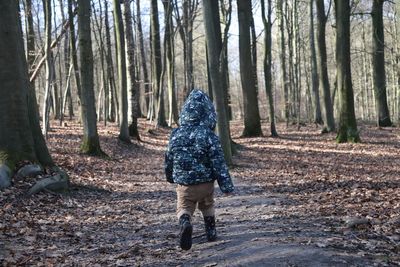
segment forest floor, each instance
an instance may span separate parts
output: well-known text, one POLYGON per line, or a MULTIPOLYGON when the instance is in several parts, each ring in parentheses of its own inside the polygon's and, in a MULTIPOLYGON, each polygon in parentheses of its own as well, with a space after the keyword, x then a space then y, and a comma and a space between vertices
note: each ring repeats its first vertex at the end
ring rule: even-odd
POLYGON ((193 248, 183 252, 178 246, 178 224, 175 215, 175 187, 165 181, 163 170, 164 153, 170 129, 147 130, 148 122, 140 120, 141 141, 128 145, 118 142, 118 126, 99 127, 102 148, 111 158, 89 157, 78 152, 81 135, 80 125, 72 121, 60 126, 55 123, 47 141, 55 162, 70 174, 72 188, 70 194, 60 195, 45 193, 29 196, 25 193, 37 178, 16 180, 11 188, 0 192, 0 265, 7 266, 23 265, 56 266, 64 265, 95 266, 111 265, 118 266, 400 266, 400 130, 396 128, 381 129, 365 125, 359 126, 362 144, 335 144, 335 134, 321 135, 318 129, 312 126, 302 127, 299 131, 294 125, 287 128, 282 124, 277 125, 281 137, 239 138, 243 126, 237 122, 232 123, 232 135, 239 148, 230 171, 236 185, 236 192, 230 196, 224 196, 216 189, 218 241, 206 243, 201 215, 197 210, 194 219, 193 248))

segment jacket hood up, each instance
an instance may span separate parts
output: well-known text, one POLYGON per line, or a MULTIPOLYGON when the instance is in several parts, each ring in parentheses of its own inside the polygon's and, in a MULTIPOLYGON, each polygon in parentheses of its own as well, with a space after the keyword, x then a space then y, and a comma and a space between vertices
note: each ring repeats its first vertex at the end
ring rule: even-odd
POLYGON ((212 102, 206 94, 200 90, 194 88, 189 95, 183 106, 179 120, 180 125, 185 126, 193 126, 200 125, 205 126, 211 129, 214 129, 216 125, 216 113, 212 102))

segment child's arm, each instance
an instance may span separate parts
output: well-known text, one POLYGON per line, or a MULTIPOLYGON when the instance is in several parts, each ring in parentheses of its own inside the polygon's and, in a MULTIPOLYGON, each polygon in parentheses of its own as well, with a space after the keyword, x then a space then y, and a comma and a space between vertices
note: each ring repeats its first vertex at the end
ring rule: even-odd
POLYGON ((173 178, 173 156, 171 152, 171 142, 174 131, 171 134, 168 146, 167 145, 167 149, 165 153, 165 162, 164 167, 166 176, 166 180, 170 183, 174 183, 173 178))
POLYGON ((172 175, 173 171, 173 162, 169 148, 167 148, 167 150, 165 154, 165 168, 166 180, 171 183, 174 183, 172 175))
POLYGON ((231 179, 225 160, 222 148, 219 139, 213 132, 210 138, 211 144, 209 154, 211 160, 213 175, 216 179, 222 192, 225 193, 229 193, 234 191, 234 186, 231 179))

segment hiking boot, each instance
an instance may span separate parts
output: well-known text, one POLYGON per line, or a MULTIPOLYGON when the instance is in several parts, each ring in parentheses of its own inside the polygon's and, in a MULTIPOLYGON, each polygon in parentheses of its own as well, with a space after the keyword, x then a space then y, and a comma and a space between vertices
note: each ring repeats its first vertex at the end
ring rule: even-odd
POLYGON ((217 237, 216 229, 215 224, 215 216, 206 216, 204 217, 206 236, 208 241, 215 241, 217 237))
POLYGON ((193 228, 190 221, 190 216, 187 214, 183 214, 179 219, 179 223, 181 228, 180 231, 180 247, 184 250, 188 250, 191 248, 192 244, 192 232, 193 228))

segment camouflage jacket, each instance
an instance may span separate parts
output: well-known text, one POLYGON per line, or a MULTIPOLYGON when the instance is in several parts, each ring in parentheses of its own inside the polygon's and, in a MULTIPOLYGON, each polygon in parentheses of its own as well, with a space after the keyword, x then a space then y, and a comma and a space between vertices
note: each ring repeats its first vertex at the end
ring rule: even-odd
POLYGON ((222 192, 227 193, 232 192, 234 188, 224 157, 220 142, 213 130, 216 124, 216 114, 212 102, 206 94, 199 90, 193 90, 184 104, 179 121, 180 127, 172 131, 168 147, 165 156, 165 170, 167 181, 171 183, 175 183, 183 185, 191 185, 209 182, 215 181, 216 179, 222 192))

